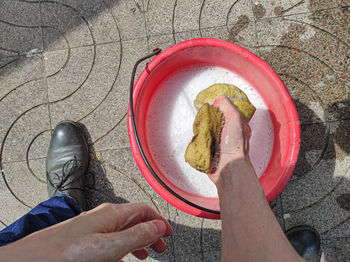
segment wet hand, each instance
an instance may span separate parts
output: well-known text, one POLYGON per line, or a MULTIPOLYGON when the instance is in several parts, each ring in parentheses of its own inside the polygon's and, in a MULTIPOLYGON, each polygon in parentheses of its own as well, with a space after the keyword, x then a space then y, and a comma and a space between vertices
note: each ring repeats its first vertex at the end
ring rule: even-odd
POLYGON ((231 101, 226 96, 220 96, 214 101, 213 106, 219 108, 224 115, 224 124, 221 135, 219 150, 220 150, 218 166, 214 173, 209 174, 209 178, 215 183, 216 183, 220 175, 222 169, 229 163, 235 160, 245 158, 249 158, 248 154, 249 148, 250 128, 248 124, 244 122, 241 114, 231 101))
POLYGON ((11 261, 114 261, 119 261, 126 255, 131 252, 136 257, 140 259, 144 259, 149 255, 145 247, 150 247, 156 252, 161 253, 166 250, 166 244, 161 238, 172 235, 172 229, 168 222, 157 212, 145 204, 103 204, 98 207, 66 221, 32 234, 14 243, 4 247, 3 252, 0 252, 0 257, 5 258, 6 254, 11 257, 11 261))

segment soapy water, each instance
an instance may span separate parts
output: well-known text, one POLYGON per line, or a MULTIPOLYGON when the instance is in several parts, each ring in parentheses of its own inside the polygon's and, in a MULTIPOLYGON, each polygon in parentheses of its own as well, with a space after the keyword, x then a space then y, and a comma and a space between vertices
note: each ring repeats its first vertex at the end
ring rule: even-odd
POLYGON ((197 66, 184 69, 177 72, 161 83, 161 85, 154 94, 151 101, 147 112, 146 131, 147 140, 151 154, 160 171, 175 185, 185 191, 198 195, 208 197, 217 197, 217 191, 215 186, 210 180, 207 175, 196 170, 186 163, 184 157, 186 149, 193 136, 193 124, 197 111, 194 106, 193 102, 197 94, 204 89, 215 83, 222 83, 233 84, 242 90, 247 96, 252 104, 256 107, 256 111, 249 123, 251 129, 250 148, 249 155, 257 176, 261 177, 269 162, 273 145, 273 125, 267 108, 262 98, 254 88, 248 82, 238 75, 223 68, 208 66, 197 66))

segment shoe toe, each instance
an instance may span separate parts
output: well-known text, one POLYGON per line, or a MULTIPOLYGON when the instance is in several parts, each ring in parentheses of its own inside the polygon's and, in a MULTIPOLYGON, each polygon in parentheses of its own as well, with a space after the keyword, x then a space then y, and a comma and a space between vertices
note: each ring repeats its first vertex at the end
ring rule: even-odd
POLYGON ((68 122, 62 122, 56 126, 52 135, 50 147, 55 148, 64 146, 69 145, 75 145, 84 144, 85 142, 80 130, 79 129, 74 123, 68 122))

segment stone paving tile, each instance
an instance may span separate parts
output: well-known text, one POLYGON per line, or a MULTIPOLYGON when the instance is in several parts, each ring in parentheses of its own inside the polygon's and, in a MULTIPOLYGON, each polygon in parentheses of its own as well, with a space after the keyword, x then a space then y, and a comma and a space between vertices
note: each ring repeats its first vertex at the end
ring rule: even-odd
POLYGON ((287 20, 294 21, 304 24, 308 24, 316 30, 321 28, 326 33, 327 33, 330 38, 334 38, 348 46, 350 45, 350 37, 348 33, 349 21, 350 15, 349 8, 337 8, 335 9, 318 11, 307 14, 292 15, 284 18, 287 20))
POLYGON ((97 153, 101 163, 106 170, 106 177, 113 186, 116 196, 125 198, 131 202, 146 202, 163 214, 167 218, 169 217, 168 212, 168 205, 148 184, 140 172, 133 158, 130 148, 126 148, 122 149, 108 150, 97 153))
POLYGON ((15 198, 13 194, 9 191, 9 189, 5 183, 3 176, 0 176, 0 187, 1 201, 2 207, 6 207, 4 208, 0 208, 0 219, 2 223, 2 224, 9 225, 22 216, 30 210, 30 208, 26 206, 15 198))
POLYGON ((47 79, 48 93, 49 101, 52 102, 62 100, 79 89, 89 76, 90 71, 95 65, 95 51, 93 47, 82 47, 71 49, 61 50, 50 52, 45 52, 44 55, 45 67, 47 79), (64 64, 60 63, 61 60, 64 64))
POLYGON ((120 32, 120 38, 123 40, 129 40, 134 39, 143 38, 147 36, 146 31, 145 17, 144 13, 143 6, 136 1, 132 0, 126 0, 122 1, 116 0, 106 0, 114 17, 117 22, 120 32))
POLYGON ((94 149, 97 151, 108 149, 112 149, 125 148, 129 147, 130 145, 128 137, 127 122, 127 116, 125 115, 117 124, 117 125, 110 130, 107 134, 99 138, 98 140, 94 141, 94 149))
POLYGON ((346 6, 346 7, 350 6, 350 1, 348 0, 341 0, 341 6, 346 6))
POLYGON ((1 7, 0 12, 0 16, 2 21, 15 24, 15 25, 33 27, 40 26, 39 4, 38 1, 30 3, 29 2, 21 1, 5 0, 1 0, 0 3, 1 7))
MULTIPOLYGON (((337 141, 338 134, 344 132, 349 132, 345 130, 349 124, 348 122, 342 123, 332 123, 330 127, 329 143, 325 151, 320 159, 316 161, 310 161, 309 163, 314 166, 308 169, 309 173, 299 174, 299 179, 296 179, 289 182, 282 194, 283 206, 284 211, 288 212, 300 209, 314 204, 318 201, 320 201, 326 196, 337 188, 344 177, 348 178, 349 152, 345 152, 339 145, 337 141)), ((305 155, 306 159, 308 157, 306 153, 305 155)))
POLYGON ((256 52, 255 46, 257 45, 256 38, 254 31, 254 24, 248 21, 242 24, 240 23, 234 25, 230 28, 226 26, 211 28, 202 29, 201 31, 197 30, 187 32, 183 32, 150 37, 149 42, 150 50, 153 50, 154 47, 159 47, 163 49, 167 48, 176 43, 190 39, 194 38, 203 37, 208 37, 220 39, 228 41, 234 42, 254 52, 256 52))
POLYGON ((170 207, 170 220, 174 231, 173 236, 175 242, 174 253, 176 257, 185 256, 192 253, 198 254, 203 252, 203 248, 201 245, 201 235, 203 223, 203 219, 198 217, 192 216, 181 211, 171 206, 170 207))
POLYGON ((287 230, 295 226, 302 225, 308 225, 313 227, 321 234, 335 227, 344 220, 349 217, 350 213, 341 209, 337 204, 335 198, 331 196, 332 197, 328 197, 312 206, 313 207, 303 209, 299 211, 287 212, 284 215, 286 226, 287 230), (324 211, 327 210, 327 212, 324 211))
POLYGON ((223 27, 210 28, 201 30, 201 37, 207 37, 216 38, 232 42, 237 44, 255 53, 258 51, 254 48, 257 44, 255 32, 255 27, 254 23, 247 20, 246 22, 243 21, 233 25, 232 27, 223 26, 223 27))
MULTIPOLYGON (((33 136, 31 141, 27 148, 27 154, 26 156, 27 160, 34 160, 44 158, 47 156, 47 150, 48 150, 51 137, 51 133, 50 126, 49 124, 45 126, 44 125, 41 131, 35 136, 33 136)), ((44 117, 44 119, 49 119, 46 117, 44 117)))
MULTIPOLYGON (((348 132, 347 130, 350 123, 346 120, 338 123, 332 123, 330 127, 330 132, 329 145, 321 160, 313 168, 310 172, 303 177, 289 182, 282 194, 282 201, 286 226, 287 229, 295 225, 306 224, 310 225, 318 229, 320 233, 324 233, 329 236, 347 220, 350 215, 348 205, 348 196, 350 183, 349 162, 349 152, 347 147, 342 146, 343 144, 339 140, 347 136, 348 132)), ((338 232, 337 236, 348 235, 349 231, 338 232)), ((342 227, 348 228, 348 224, 342 227)))
POLYGON ((299 157, 295 170, 291 179, 292 180, 307 176, 315 167, 321 160, 330 143, 333 143, 330 139, 329 129, 329 125, 324 123, 318 123, 320 124, 302 125, 301 128, 301 144, 300 148, 299 157))
MULTIPOLYGON (((86 109, 84 114, 82 113, 79 120, 86 125, 90 132, 93 142, 110 132, 115 125, 122 119, 127 111, 129 95, 129 88, 132 69, 136 61, 143 56, 149 53, 146 39, 139 39, 137 40, 123 41, 120 55, 121 59, 119 72, 116 64, 109 69, 113 72, 114 82, 109 84, 109 92, 105 94, 101 104, 95 107, 88 115, 86 109)), ((146 62, 142 62, 139 66, 137 75, 144 67, 146 62)), ((94 81, 99 81, 99 75, 94 81)), ((105 67, 106 63, 100 65, 105 67)), ((103 85, 107 85, 106 81, 103 85)))
POLYGON ((203 219, 202 226, 201 239, 202 237, 202 246, 203 252, 210 251, 220 251, 221 249, 221 220, 217 220, 203 219))
POLYGON ((174 6, 177 0, 164 0, 162 1, 149 1, 148 8, 145 13, 147 29, 148 36, 153 36, 157 35, 168 34, 172 32, 172 21, 174 6))
MULTIPOLYGON (((45 81, 41 79, 42 71, 42 62, 40 57, 25 58, 21 57, 22 58, 16 58, 12 63, 9 59, 0 69, 0 108, 1 112, 0 125, 0 145, 1 145, 9 128, 17 118, 21 116, 25 111, 30 110, 34 107, 47 102, 47 90, 45 85, 45 81), (19 71, 17 67, 21 67, 19 71)), ((17 144, 20 143, 21 136, 15 138, 17 144)))
POLYGON ((3 74, 3 72, 2 68, 3 68, 19 59, 19 57, 17 56, 8 56, 10 57, 6 57, 0 58, 0 69, 2 72, 1 74, 3 74))
POLYGON ((324 254, 325 260, 323 261, 328 261, 332 262, 334 261, 349 262, 350 260, 350 247, 348 239, 333 239, 331 240, 324 240, 321 242, 322 246, 322 250, 324 254))
POLYGON ((152 249, 148 248, 149 254, 148 260, 146 261, 175 261, 174 248, 174 238, 172 237, 165 237, 167 238, 163 238, 167 246, 167 248, 165 252, 161 254, 159 254, 153 251, 152 249))
MULTIPOLYGON (((337 107, 335 102, 347 100, 350 93, 345 89, 345 83, 343 79, 345 57, 347 52, 346 47, 338 41, 328 37, 325 33, 321 31, 315 32, 313 28, 306 29, 304 25, 297 24, 277 18, 257 22, 257 28, 259 40, 259 50, 261 55, 276 71, 280 75, 291 79, 311 89, 310 91, 319 97, 327 114, 327 120, 333 120, 347 118, 347 114, 340 115, 336 108, 337 107), (301 35, 307 36, 307 40, 300 40, 301 35), (279 30, 275 30, 276 26, 279 30), (306 31, 310 29, 309 33, 306 31)), ((304 100, 307 99, 306 93, 304 100)))
POLYGON ((48 108, 45 104, 36 108, 31 108, 28 112, 13 120, 11 120, 11 127, 6 126, 7 128, 7 135, 4 140, 2 147, 2 152, 3 162, 23 161, 27 159, 27 151, 30 152, 32 158, 38 158, 46 156, 47 150, 48 147, 44 148, 43 146, 48 145, 48 136, 42 137, 45 143, 39 146, 32 147, 32 144, 37 136, 39 136, 42 132, 50 130, 50 124, 48 108))
POLYGON ((38 52, 43 49, 42 44, 42 37, 40 25, 40 15, 38 3, 29 3, 16 1, 2 0, 0 2, 1 9, 0 12, 0 58, 4 56, 20 54, 24 54, 32 52, 38 52))
POLYGON ((165 34, 167 35, 151 36, 148 41, 149 48, 149 52, 153 52, 151 51, 155 48, 159 48, 163 50, 175 44, 175 41, 174 37, 176 37, 172 34, 165 34))
POLYGON ((44 42, 45 50, 53 50, 60 49, 83 46, 84 45, 103 43, 120 40, 119 30, 115 20, 107 6, 103 1, 89 0, 80 0, 76 1, 66 0, 55 2, 43 2, 40 4, 41 10, 44 42))
MULTIPOLYGON (((301 124, 304 125, 315 123, 320 123, 326 121, 326 107, 318 94, 318 93, 314 90, 318 88, 313 87, 307 83, 293 75, 288 72, 284 66, 279 75, 285 84, 287 88, 293 99, 297 109, 301 124)), ((299 75, 299 72, 295 72, 295 74, 299 75)))
POLYGON ((220 3, 213 1, 204 1, 201 8, 200 17, 200 25, 199 29, 226 26, 231 26, 235 24, 243 19, 246 20, 253 21, 253 14, 252 10, 251 1, 245 1, 229 0, 227 1, 220 1, 220 3))
POLYGON ((45 104, 47 101, 47 91, 42 79, 39 81, 34 81, 22 86, 27 92, 23 92, 22 88, 17 89, 1 101, 0 108, 2 115, 0 125, 1 142, 3 149, 3 157, 4 161, 12 161, 25 160, 26 151, 23 151, 24 145, 28 145, 33 137, 35 135, 44 130, 49 129, 49 121, 47 107, 45 104), (33 129, 26 129, 30 127, 33 129), (36 124, 35 121, 39 121, 36 124))
MULTIPOLYGON (((322 233, 321 237, 324 239, 330 240, 335 239, 339 237, 347 239, 350 237, 350 222, 349 217, 347 217, 337 225, 333 227, 322 233)), ((336 198, 336 199, 337 200, 339 197, 336 198)))
POLYGON ((203 1, 201 0, 191 0, 193 1, 178 0, 174 6, 172 24, 173 22, 173 31, 178 33, 181 32, 186 32, 190 31, 199 30, 199 25, 201 8, 203 1))
POLYGON ((222 261, 221 260, 221 251, 214 251, 210 252, 210 251, 208 252, 203 252, 203 261, 208 262, 222 261))
POLYGON ((64 48, 78 47, 84 45, 90 45, 94 43, 92 33, 86 20, 81 15, 79 11, 71 6, 64 3, 52 2, 43 2, 40 4, 41 8, 42 25, 44 29, 43 32, 44 46, 45 50, 52 50, 64 48))
POLYGON ((190 252, 192 253, 185 253, 182 255, 177 255, 175 258, 175 262, 188 261, 198 262, 202 262, 203 260, 203 254, 195 252, 190 252))
POLYGON ((73 61, 69 60, 67 66, 54 75, 52 82, 48 77, 48 82, 50 105, 50 113, 53 127, 62 119, 78 120, 84 117, 94 110, 105 98, 110 91, 114 83, 118 70, 120 60, 119 43, 111 43, 109 44, 97 45, 95 49, 91 50, 91 47, 87 47, 74 49, 77 56, 73 61), (88 61, 88 66, 85 65, 88 61))
POLYGON ((198 30, 194 30, 196 31, 190 31, 177 33, 174 35, 175 39, 175 43, 178 43, 189 39, 198 38, 200 37, 200 31, 198 30))
MULTIPOLYGON (((340 10, 336 10, 289 16, 285 18, 279 18, 263 20, 257 22, 257 29, 260 46, 281 46, 301 52, 308 56, 319 61, 318 63, 323 63, 318 68, 322 69, 326 67, 333 71, 334 76, 341 81, 343 86, 347 76, 347 67, 349 63, 349 45, 344 41, 349 37, 342 37, 343 40, 339 39, 332 31, 335 31, 334 27, 327 28, 327 24, 332 24, 333 20, 337 22, 338 34, 346 34, 349 23, 340 10), (325 21, 324 26, 320 25, 319 20, 325 21), (326 19, 322 19, 323 16, 332 18, 326 19)), ((337 100, 337 92, 335 95, 329 94, 330 99, 337 100)), ((319 83, 319 81, 313 79, 314 83, 319 83)))
POLYGON ((23 85, 30 82, 41 78, 43 74, 42 60, 40 56, 35 56, 33 57, 14 57, 1 59, 0 76, 0 93, 1 101, 6 98, 7 94, 8 95, 16 89, 24 89, 23 85))
MULTIPOLYGON (((118 27, 115 19, 109 9, 107 4, 103 1, 97 0, 61 0, 57 5, 64 5, 73 11, 76 15, 84 18, 86 24, 89 28, 89 30, 95 44, 104 43, 115 41, 119 41, 120 37, 118 27)), ((68 21, 63 21, 64 24, 70 26, 68 21)), ((75 29, 75 22, 72 23, 75 29)), ((73 30, 70 27, 69 30, 73 30)))
POLYGON ((320 0, 316 1, 308 0, 304 1, 296 0, 280 0, 272 1, 258 0, 254 0, 254 5, 253 7, 255 11, 255 16, 257 19, 264 18, 280 16, 284 16, 312 11, 333 8, 338 6, 341 0, 320 0))
POLYGON ((34 161, 31 162, 31 169, 36 173, 32 174, 28 168, 26 161, 7 163, 3 163, 3 173, 6 178, 9 187, 15 195, 27 205, 33 207, 48 198, 47 185, 38 179, 39 175, 42 179, 42 174, 45 174, 45 159, 34 161))

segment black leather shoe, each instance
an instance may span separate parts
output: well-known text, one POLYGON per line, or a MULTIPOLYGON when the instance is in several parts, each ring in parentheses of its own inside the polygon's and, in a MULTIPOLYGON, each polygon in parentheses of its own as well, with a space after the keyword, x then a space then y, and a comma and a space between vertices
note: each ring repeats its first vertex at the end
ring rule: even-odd
POLYGON ((320 237, 318 232, 314 229, 310 227, 306 226, 297 226, 287 231, 286 234, 287 237, 290 242, 299 255, 307 262, 320 262, 320 237))
POLYGON ((89 153, 87 141, 82 133, 76 123, 68 121, 63 121, 56 126, 52 135, 47 157, 46 161, 47 183, 49 198, 59 194, 64 194, 74 198, 83 211, 87 209, 87 207, 84 192, 85 189, 83 180, 88 168, 89 160, 89 153))

